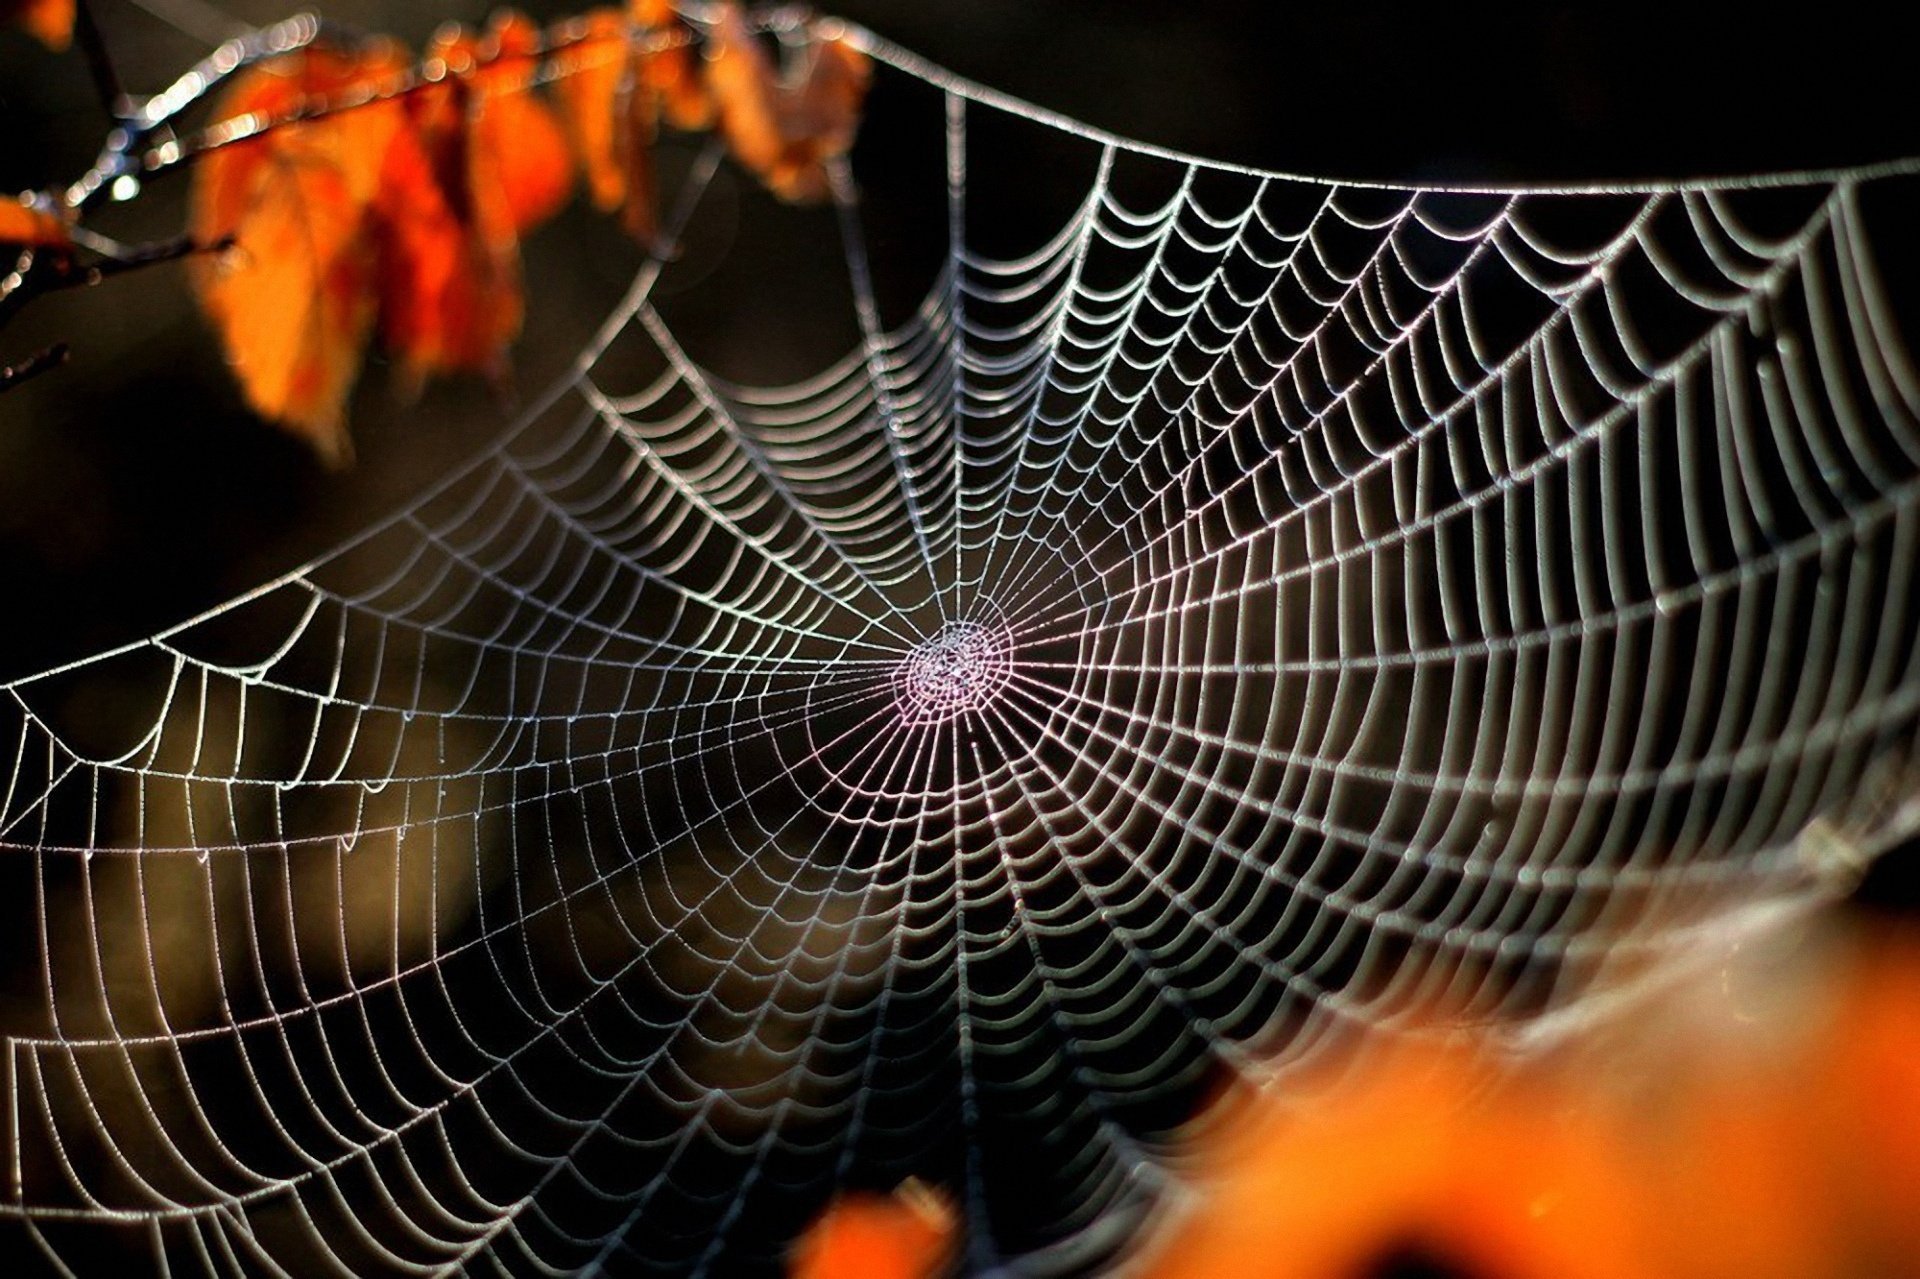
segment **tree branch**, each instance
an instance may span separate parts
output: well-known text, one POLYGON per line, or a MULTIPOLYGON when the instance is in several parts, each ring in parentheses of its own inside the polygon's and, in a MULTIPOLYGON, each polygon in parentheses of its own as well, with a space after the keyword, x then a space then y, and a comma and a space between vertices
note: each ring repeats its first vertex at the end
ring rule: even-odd
POLYGON ((117 122, 125 118, 129 111, 129 104, 116 68, 99 27, 95 20, 89 0, 76 0, 74 32, 75 42, 85 58, 97 92, 109 117, 117 122))
POLYGON ((14 364, 0 366, 0 395, 13 390, 28 380, 66 363, 71 349, 64 343, 59 343, 34 354, 14 364))

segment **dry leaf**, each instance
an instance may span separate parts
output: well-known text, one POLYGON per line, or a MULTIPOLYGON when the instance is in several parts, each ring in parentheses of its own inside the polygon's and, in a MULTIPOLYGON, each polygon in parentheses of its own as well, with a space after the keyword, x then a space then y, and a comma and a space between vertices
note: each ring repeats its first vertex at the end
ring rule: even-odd
POLYGON ((923 1279, 938 1274, 955 1243, 957 1217, 948 1199, 920 1182, 910 1180, 890 1195, 854 1194, 835 1200, 794 1247, 789 1273, 792 1279, 923 1279))
MULTIPOLYGON (((518 281, 495 282, 500 270, 476 237, 468 159, 466 99, 470 90, 464 81, 453 81, 414 96, 407 104, 406 126, 398 133, 386 157, 375 202, 380 334, 417 390, 429 374, 450 367, 466 367, 468 335, 482 325, 473 316, 482 299, 507 289, 516 301, 512 325, 517 326, 518 281)), ((495 345, 489 338, 480 344, 490 352, 495 345)))
POLYGON ((69 226, 52 212, 26 204, 23 200, 0 197, 0 244, 18 246, 63 248, 71 245, 69 226))
POLYGON ((572 51, 571 74, 562 66, 559 89, 595 205, 605 212, 621 211, 627 231, 643 244, 651 244, 657 231, 656 194, 651 153, 658 129, 659 95, 650 87, 643 70, 650 55, 633 46, 627 20, 617 11, 602 8, 586 16, 586 36, 572 51))
POLYGON ((476 185, 498 184, 507 217, 516 237, 553 217, 570 199, 574 183, 572 158, 563 128, 553 109, 531 90, 543 45, 540 31, 526 16, 509 11, 495 15, 480 51, 483 64, 474 78, 476 90, 473 142, 476 185))
POLYGON ((584 17, 584 36, 559 70, 559 90, 596 206, 605 211, 621 210, 627 231, 643 244, 651 245, 657 234, 657 195, 652 152, 662 119, 680 129, 699 129, 711 126, 714 108, 694 62, 694 52, 685 28, 679 25, 670 5, 654 0, 634 0, 625 16, 612 9, 597 10, 584 17))
POLYGON ((564 134, 551 108, 531 93, 539 34, 524 18, 509 13, 498 18, 485 41, 458 27, 436 34, 427 51, 428 65, 444 67, 444 78, 408 98, 406 130, 391 150, 379 190, 381 334, 415 384, 434 373, 464 371, 504 377, 507 351, 525 321, 519 236, 563 207, 573 184, 572 162, 564 134))
POLYGON ((707 81, 717 105, 719 127, 736 161, 763 178, 782 162, 786 144, 781 128, 778 74, 766 52, 750 30, 738 5, 723 5, 711 34, 707 81))
POLYGON ((53 50, 65 50, 71 42, 76 15, 76 0, 0 0, 0 25, 15 24, 22 26, 53 50))
POLYGON ((616 9, 597 9, 582 17, 580 38, 555 59, 556 89, 595 208, 607 213, 618 210, 626 199, 627 177, 616 147, 618 101, 629 73, 628 23, 616 9))
MULTIPOLYGON (((327 461, 339 465, 351 455, 343 414, 374 322, 376 291, 369 218, 390 147, 405 125, 401 108, 393 102, 376 102, 279 127, 211 152, 196 167, 191 231, 201 244, 233 243, 228 251, 195 267, 194 279, 249 403, 263 415, 308 438, 327 461)), ((220 118, 229 122, 251 116, 261 126, 362 94, 404 70, 405 60, 393 46, 380 45, 356 55, 317 47, 278 59, 239 75, 221 99, 220 118)))
POLYGON ((658 99, 660 112, 670 126, 687 132, 712 128, 716 108, 698 65, 697 53, 670 0, 629 0, 629 17, 638 31, 641 54, 638 76, 658 99))
POLYGON ((790 97, 785 126, 799 155, 795 159, 800 165, 817 167, 824 160, 847 153, 854 141, 871 75, 869 59, 839 38, 813 41, 809 47, 812 59, 798 89, 790 97))
POLYGON ((871 73, 867 58, 838 39, 811 39, 804 53, 803 68, 794 83, 785 83, 764 47, 753 35, 738 4, 723 4, 712 31, 707 81, 718 110, 719 126, 735 158, 782 198, 796 202, 819 201, 829 193, 826 162, 846 152, 853 142, 871 73))

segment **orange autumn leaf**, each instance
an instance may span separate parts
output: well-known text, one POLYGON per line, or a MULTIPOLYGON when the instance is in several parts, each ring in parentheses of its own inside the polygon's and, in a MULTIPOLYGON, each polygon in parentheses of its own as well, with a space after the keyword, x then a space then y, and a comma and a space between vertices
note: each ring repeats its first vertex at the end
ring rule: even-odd
POLYGON ((795 141, 795 164, 816 167, 827 159, 845 154, 853 145, 872 71, 866 56, 838 37, 812 42, 812 59, 797 90, 789 98, 786 128, 795 141))
POLYGON ((649 245, 657 233, 657 193, 653 164, 653 149, 662 120, 682 130, 710 127, 714 108, 693 60, 694 52, 686 29, 677 23, 671 6, 659 0, 634 0, 625 17, 611 8, 592 11, 582 21, 583 35, 557 68, 558 88, 594 202, 604 212, 621 211, 628 234, 649 245))
POLYGON ((477 94, 472 141, 477 168, 476 183, 498 183, 511 227, 517 236, 552 218, 570 199, 574 181, 573 165, 563 126, 552 108, 532 91, 542 45, 541 31, 525 16, 508 10, 495 16, 479 51, 483 64, 474 77, 477 94))
MULTIPOLYGON (((256 411, 308 439, 328 462, 339 464, 351 456, 344 413, 374 323, 377 291, 369 221, 388 151, 405 122, 397 103, 376 102, 278 126, 206 154, 196 170, 191 231, 200 244, 232 244, 216 258, 196 264, 194 281, 249 403, 256 411)), ((221 120, 267 125, 367 92, 404 69, 404 60, 392 46, 378 45, 361 54, 314 48, 277 59, 238 76, 220 100, 221 120)))
POLYGON ((743 15, 736 5, 724 5, 711 33, 711 59, 708 66, 708 83, 718 106, 719 126, 736 160, 755 173, 766 175, 780 162, 785 149, 780 116, 780 88, 776 71, 768 55, 748 29, 743 15))
POLYGON ((657 230, 652 150, 657 134, 660 101, 644 71, 649 54, 633 46, 627 21, 617 11, 602 9, 586 15, 584 36, 560 70, 559 91, 595 207, 605 212, 621 211, 627 231, 643 244, 650 244, 657 230))
POLYGON ((615 143, 620 160, 621 196, 619 204, 624 230, 641 245, 651 247, 658 236, 658 191, 652 152, 658 137, 659 102, 640 75, 629 75, 622 89, 616 118, 615 143))
POLYGON ((76 0, 0 0, 0 24, 19 24, 51 49, 65 50, 71 42, 76 15, 76 0))
POLYGON ((380 327, 383 338, 414 382, 438 372, 471 371, 499 377, 525 318, 518 239, 523 233, 558 211, 572 191, 572 161, 561 126, 549 107, 531 94, 540 36, 526 19, 509 13, 498 18, 485 40, 457 27, 441 31, 427 47, 428 67, 438 68, 441 79, 409 97, 405 108, 410 127, 397 138, 387 158, 377 199, 381 269, 380 327))
POLYGON ((71 245, 69 226, 52 212, 30 205, 21 200, 0 196, 0 245, 61 248, 71 245))
POLYGON ((836 1199, 793 1247, 789 1271, 790 1279, 927 1279, 939 1273, 954 1245, 957 1223, 951 1204, 937 1192, 916 1181, 908 1181, 891 1195, 853 1194, 836 1199))
POLYGON ((624 175, 623 223, 630 236, 650 246, 658 234, 658 194, 652 156, 662 120, 680 130, 706 130, 714 123, 714 103, 696 63, 696 50, 668 0, 630 0, 629 16, 638 33, 616 109, 616 144, 624 175))
POLYGON ((618 11, 598 8, 582 17, 580 37, 556 59, 556 89, 595 208, 607 213, 619 209, 626 198, 628 180, 618 149, 619 100, 629 75, 629 46, 627 22, 618 11))
POLYGON ((638 76, 657 98, 660 112, 673 128, 688 131, 710 129, 715 119, 715 104, 698 67, 696 51, 679 20, 671 0, 629 0, 629 18, 640 34, 640 62, 638 76))
POLYGON ((802 70, 792 83, 785 82, 768 54, 750 30, 738 4, 724 4, 713 27, 707 73, 709 88, 717 105, 719 126, 735 158, 782 198, 797 202, 818 201, 828 194, 827 162, 851 147, 871 73, 866 57, 837 38, 809 40, 802 70))
MULTIPOLYGON (((518 322, 518 279, 496 280, 503 269, 478 241, 473 230, 472 198, 468 181, 464 122, 466 85, 457 81, 429 92, 453 102, 429 104, 430 93, 417 94, 408 104, 407 125, 396 136, 385 158, 375 203, 380 334, 417 388, 428 374, 442 368, 467 366, 471 342, 454 337, 484 327, 474 316, 488 298, 504 292, 511 300, 512 319, 500 341, 507 341, 518 322), (436 129, 431 121, 442 112, 451 113, 453 122, 436 129)), ((490 354, 497 344, 489 337, 479 343, 490 354)))

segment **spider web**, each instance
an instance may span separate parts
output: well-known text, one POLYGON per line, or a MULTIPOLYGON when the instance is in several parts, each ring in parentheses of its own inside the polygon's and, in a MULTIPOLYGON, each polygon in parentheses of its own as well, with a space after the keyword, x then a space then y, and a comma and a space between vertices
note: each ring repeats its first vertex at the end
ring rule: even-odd
MULTIPOLYGON (((571 373, 498 444, 338 551, 147 641, 4 686, 0 722, 0 850, 22 886, 13 930, 35 976, 5 1008, 6 1227, 63 1270, 163 1266, 169 1273, 754 1270, 836 1190, 920 1176, 953 1187, 967 1216, 970 1268, 1095 1266, 1174 1188, 1167 1135, 1229 1073, 1275 1079, 1350 1028, 1387 1029, 1419 1001, 1520 1026, 1577 1000, 1603 958, 1682 945, 1681 909, 1824 892, 1815 822, 1869 848, 1890 825, 1915 765, 1920 385, 1875 246, 1917 167, 1598 190, 1438 189, 1325 182, 1205 162, 1127 143, 978 88, 852 27, 888 79, 928 95, 921 147, 943 156, 944 266, 916 309, 889 319, 852 166, 833 172, 838 241, 794 246, 843 260, 858 348, 797 386, 736 385, 689 351, 653 299, 673 254, 652 259, 571 373), (1011 247, 989 193, 1022 185, 1021 154, 1076 191, 1043 239, 1011 247)), ((681 187, 672 225, 699 217, 720 157, 708 151, 681 187)))

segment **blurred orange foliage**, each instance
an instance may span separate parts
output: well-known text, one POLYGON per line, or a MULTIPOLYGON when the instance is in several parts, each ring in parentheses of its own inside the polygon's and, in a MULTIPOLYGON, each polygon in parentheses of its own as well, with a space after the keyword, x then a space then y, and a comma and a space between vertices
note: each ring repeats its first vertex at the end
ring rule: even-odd
MULTIPOLYGON (((643 34, 640 45, 643 55, 640 80, 658 99, 660 112, 671 126, 684 130, 703 130, 713 126, 715 111, 708 77, 698 66, 696 49, 688 40, 660 41, 657 36, 677 30, 677 16, 671 0, 628 0, 628 19, 643 34)), ((723 22, 738 13, 738 4, 728 3, 721 5, 723 22)))
POLYGON ((793 1248, 790 1270, 793 1279, 919 1279, 939 1272, 954 1249, 957 1221, 950 1201, 922 1183, 909 1181, 889 1195, 853 1194, 835 1200, 793 1248))
MULTIPOLYGON (((1825 942, 1763 972, 1737 953, 1595 1029, 1520 1055, 1490 1039, 1435 1029, 1387 1042, 1363 1038, 1282 1093, 1244 1087, 1224 1097, 1196 1122, 1190 1148, 1192 1200, 1143 1243, 1129 1271, 1150 1279, 1374 1279, 1391 1274, 1441 1274, 1464 1279, 1801 1279, 1920 1275, 1920 943, 1907 930, 1825 942)), ((891 1200, 832 1206, 794 1257, 795 1279, 939 1274, 942 1257, 915 1251, 924 1226, 891 1200)))
POLYGON ((837 38, 813 42, 800 76, 791 80, 778 73, 764 48, 751 33, 738 6, 725 5, 714 25, 707 78, 718 112, 720 128, 736 159, 784 199, 815 202, 829 194, 826 162, 844 153, 851 145, 870 77, 867 59, 837 38))
POLYGON ((649 245, 658 233, 651 152, 662 120, 683 131, 711 128, 714 112, 706 81, 694 61, 695 51, 665 0, 631 0, 626 15, 610 8, 591 11, 579 22, 583 37, 560 62, 557 89, 569 121, 594 204, 604 212, 620 211, 629 234, 649 245))
POLYGON ((1386 1049, 1305 1107, 1262 1095, 1223 1104, 1197 1154, 1200 1165, 1195 1210, 1153 1242, 1144 1275, 1164 1279, 1235 1274, 1277 1279, 1359 1279, 1408 1263, 1489 1279, 1786 1279, 1913 1275, 1920 1260, 1920 945, 1904 935, 1853 943, 1849 957, 1795 998, 1743 1003, 1736 965, 1715 970, 1728 989, 1687 989, 1577 1045, 1510 1062, 1469 1044, 1386 1049))
POLYGON ((64 50, 71 42, 76 16, 76 0, 0 0, 0 25, 19 24, 52 49, 64 50))
POLYGON ((522 328, 524 313, 519 237, 560 211, 571 195, 574 171, 566 140, 554 111, 531 90, 541 36, 523 16, 502 14, 483 38, 457 27, 438 33, 426 50, 429 83, 404 100, 407 125, 390 143, 375 201, 381 336, 416 387, 431 374, 466 371, 504 377, 507 350, 522 328))
MULTIPOLYGON (((632 44, 626 19, 615 9, 596 9, 580 19, 579 37, 568 50, 556 56, 556 89, 594 206, 604 212, 618 211, 626 201, 630 185, 650 184, 650 174, 635 184, 629 171, 633 162, 646 154, 643 148, 636 156, 623 144, 632 126, 628 113, 646 99, 631 92, 634 80, 632 44)), ((650 142, 653 122, 649 117, 644 124, 650 142)))

